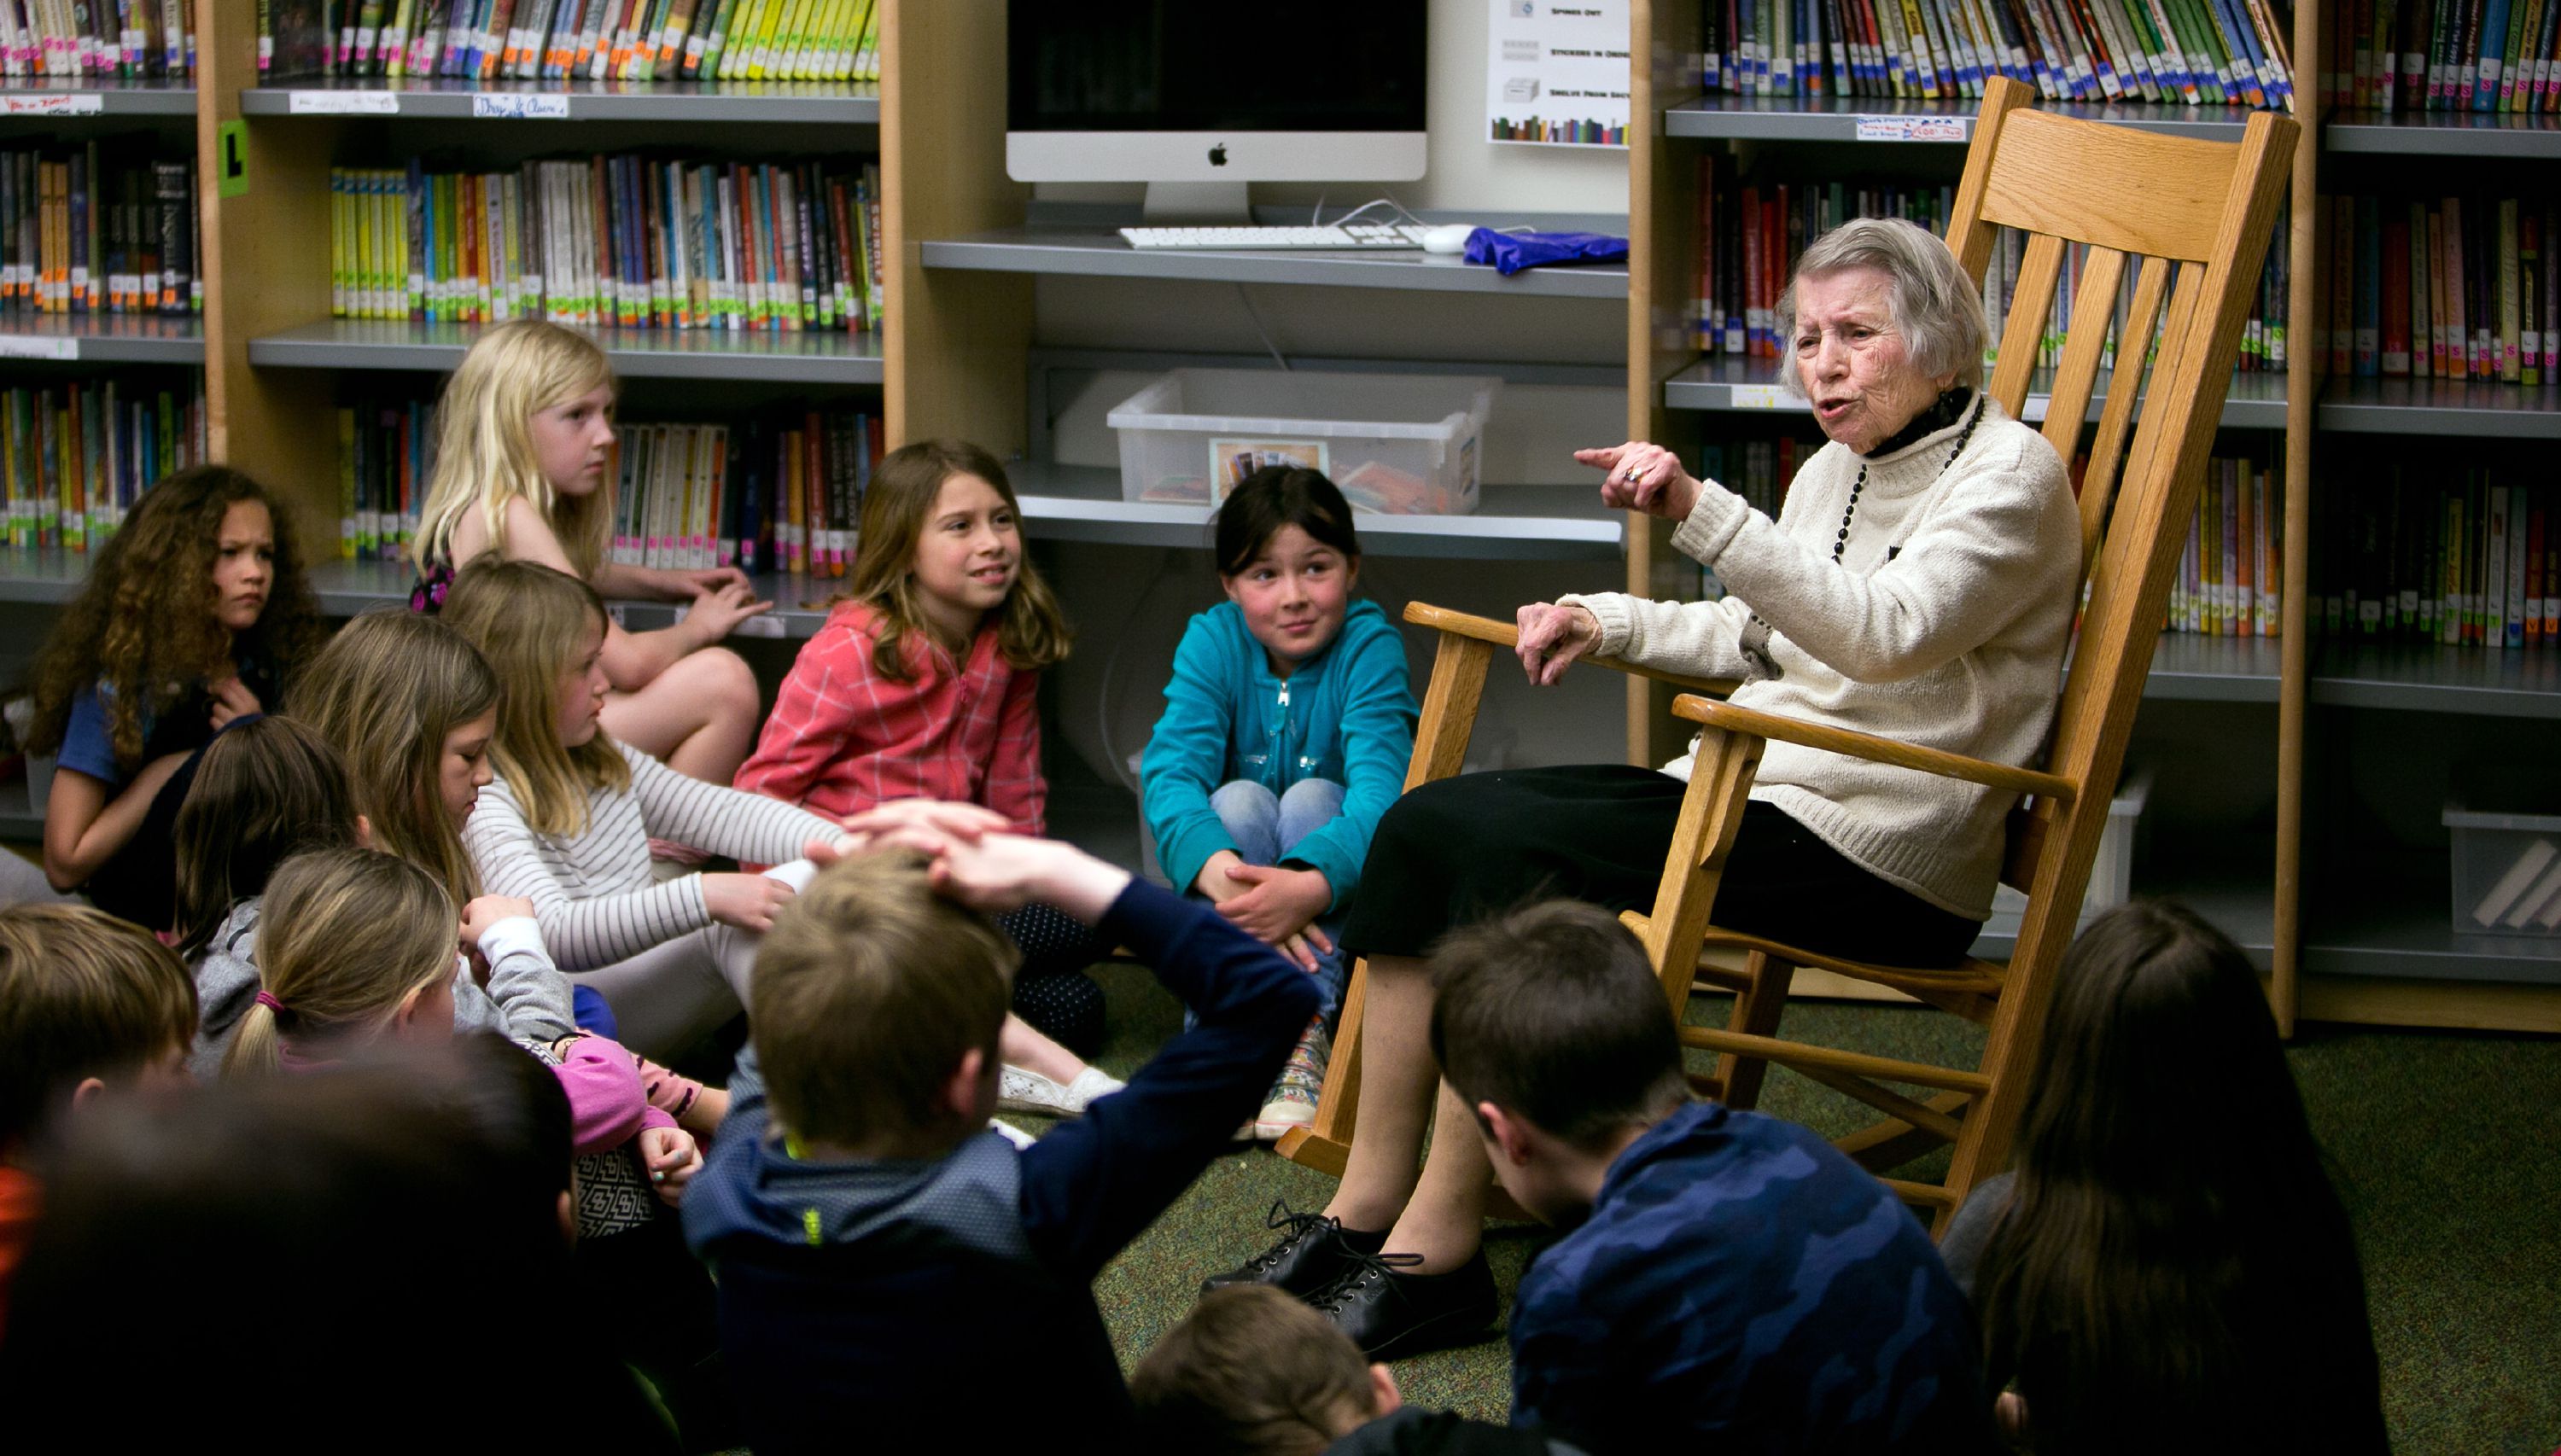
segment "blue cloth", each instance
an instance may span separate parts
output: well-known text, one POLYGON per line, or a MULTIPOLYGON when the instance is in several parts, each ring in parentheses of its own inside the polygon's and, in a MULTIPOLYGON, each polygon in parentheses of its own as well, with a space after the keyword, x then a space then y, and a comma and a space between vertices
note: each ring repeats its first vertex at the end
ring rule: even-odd
POLYGON ((1163 869, 1176 888, 1189 889, 1214 853, 1239 849, 1209 799, 1218 786, 1240 779, 1259 783, 1278 796, 1307 778, 1324 778, 1346 786, 1341 810, 1330 822, 1295 841, 1289 856, 1323 873, 1333 890, 1332 911, 1347 909, 1379 818, 1402 792, 1418 711, 1410 691, 1404 638, 1375 602, 1353 602, 1335 639, 1283 680, 1273 675, 1267 652, 1247 628, 1241 608, 1229 601, 1192 617, 1178 648, 1165 706, 1142 757, 1142 802, 1163 869))
MULTIPOLYGON (((1212 805, 1245 863, 1258 866, 1276 866, 1309 836, 1338 817, 1346 793, 1342 785, 1326 778, 1306 778, 1277 796, 1261 783, 1242 779, 1230 781, 1210 797, 1212 805)), ((1348 909, 1336 909, 1319 916, 1316 923, 1332 946, 1317 952, 1316 978, 1323 994, 1323 1014, 1330 1016, 1339 1004, 1347 982, 1348 962, 1341 949, 1340 934, 1348 909)))
MULTIPOLYGON (((81 772, 116 788, 121 788, 130 776, 118 763, 112 744, 99 688, 94 683, 73 699, 57 757, 57 766, 81 772)), ((143 737, 147 742, 156 727, 153 717, 145 706, 139 719, 143 737)))
POLYGON ((1628 256, 1628 239, 1590 233, 1502 233, 1478 227, 1466 239, 1464 256, 1467 263, 1490 264, 1505 277, 1535 266, 1622 260, 1628 256))
POLYGON ((592 985, 574 984, 572 990, 574 1023, 582 1030, 611 1041, 619 1041, 618 1024, 605 997, 592 985))
POLYGON ((1928 1453, 1988 1450, 1992 1439, 1972 1318, 1922 1227, 1881 1183, 1806 1129, 1781 1120, 1704 1102, 1685 1106, 1632 1142, 1611 1166, 1589 1219, 1540 1255, 1521 1280, 1511 1320, 1515 1425, 1536 1425, 1601 1453, 1687 1448, 1732 1453, 1928 1453))
POLYGON ((1090 1288, 1092 1278, 1220 1156, 1238 1124, 1252 1117, 1317 1005, 1311 978, 1208 909, 1141 882, 1129 885, 1097 926, 1108 940, 1129 946, 1199 1018, 1128 1081, 1019 1154, 991 1131, 969 1137, 944 1159, 824 1163, 795 1158, 769 1126, 767 1097, 752 1048, 731 1083, 731 1110, 683 1204, 687 1239, 717 1269, 725 1363, 755 1451, 842 1450, 849 1438, 884 1450, 950 1443, 955 1411, 967 1411, 965 1444, 974 1449, 1116 1449, 1125 1446, 1130 1418, 1125 1387, 1090 1288))

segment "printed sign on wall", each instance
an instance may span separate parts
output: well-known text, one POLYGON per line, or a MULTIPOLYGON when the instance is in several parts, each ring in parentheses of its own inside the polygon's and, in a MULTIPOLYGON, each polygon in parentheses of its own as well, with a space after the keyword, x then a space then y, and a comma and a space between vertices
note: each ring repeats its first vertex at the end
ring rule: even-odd
POLYGON ((1627 0, 1486 0, 1490 10, 1487 91, 1488 139, 1495 142, 1624 147, 1629 113, 1629 20, 1627 0))

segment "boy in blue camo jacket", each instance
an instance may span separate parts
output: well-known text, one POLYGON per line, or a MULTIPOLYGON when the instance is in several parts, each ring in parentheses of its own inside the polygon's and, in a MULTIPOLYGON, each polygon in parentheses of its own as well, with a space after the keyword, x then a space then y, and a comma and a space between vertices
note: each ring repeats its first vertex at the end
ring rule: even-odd
POLYGON ((1527 1212, 1571 1229, 1523 1274, 1511 1318, 1515 1425, 1537 1425, 1597 1453, 1680 1448, 1679 1435, 1712 1437, 1716 1452, 1909 1453, 1988 1450, 1993 1440, 1970 1314, 1926 1233, 1883 1185, 1805 1128, 1689 1097, 1672 1018, 1639 944, 1613 916, 1593 906, 1554 900, 1452 934, 1436 955, 1431 1047, 1450 1085, 1473 1111, 1500 1183, 1527 1212))

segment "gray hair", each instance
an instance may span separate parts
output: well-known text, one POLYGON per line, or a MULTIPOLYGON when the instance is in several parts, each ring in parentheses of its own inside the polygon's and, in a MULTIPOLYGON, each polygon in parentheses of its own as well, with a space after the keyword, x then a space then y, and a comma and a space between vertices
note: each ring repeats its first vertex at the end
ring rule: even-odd
POLYGON ((1794 357, 1797 288, 1804 279, 1862 267, 1876 268, 1889 278, 1888 307, 1892 324, 1905 341, 1912 364, 1930 378, 1953 373, 1954 384, 1979 389, 1989 328, 1978 288, 1968 279, 1944 242, 1916 223, 1899 219, 1855 219, 1823 235, 1804 250, 1777 304, 1777 332, 1783 360, 1782 385, 1798 398, 1805 392, 1794 357))

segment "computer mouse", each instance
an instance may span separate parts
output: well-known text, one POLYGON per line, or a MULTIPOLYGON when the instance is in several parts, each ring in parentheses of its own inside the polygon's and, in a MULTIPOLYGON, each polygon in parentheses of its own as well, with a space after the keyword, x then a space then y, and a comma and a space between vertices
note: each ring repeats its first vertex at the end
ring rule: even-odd
POLYGON ((1433 227, 1423 235, 1423 249, 1429 253, 1455 254, 1464 252, 1467 240, 1475 230, 1473 226, 1460 224, 1433 227))

